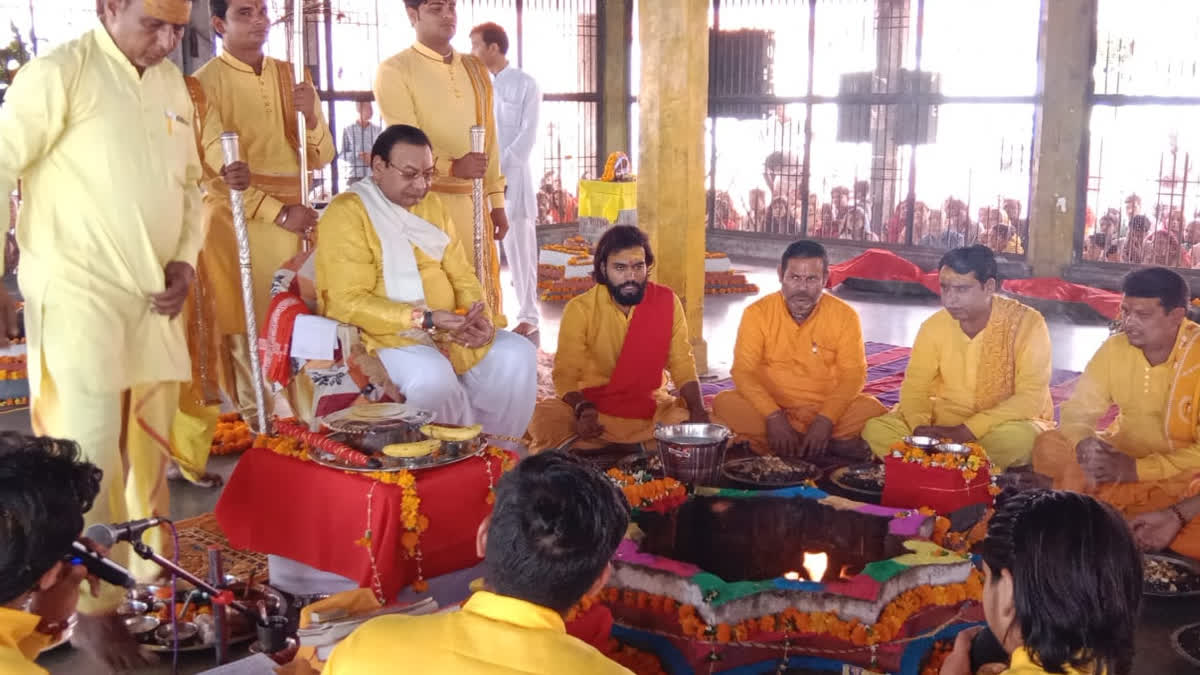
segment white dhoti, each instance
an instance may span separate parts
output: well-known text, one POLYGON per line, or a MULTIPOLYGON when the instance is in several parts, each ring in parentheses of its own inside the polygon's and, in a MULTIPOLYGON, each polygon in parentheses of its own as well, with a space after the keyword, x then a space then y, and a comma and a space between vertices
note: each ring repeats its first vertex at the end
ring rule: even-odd
POLYGON ((538 326, 539 312, 537 302, 538 288, 537 284, 538 266, 536 233, 534 219, 520 214, 520 217, 509 217, 510 229, 501 243, 508 262, 518 303, 517 322, 538 326))
POLYGON ((463 425, 480 424, 485 433, 519 438, 524 435, 532 417, 537 391, 537 348, 529 341, 511 332, 498 331, 486 356, 470 370, 460 376, 455 373, 448 359, 435 348, 422 345, 380 349, 377 353, 390 377, 407 399, 407 404, 433 413, 435 421, 463 425))

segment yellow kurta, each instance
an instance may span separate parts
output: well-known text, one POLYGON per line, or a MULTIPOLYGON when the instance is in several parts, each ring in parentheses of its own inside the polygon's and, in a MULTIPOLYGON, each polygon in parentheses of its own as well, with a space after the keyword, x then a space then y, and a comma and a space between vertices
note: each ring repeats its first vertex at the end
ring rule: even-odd
POLYGON ((1012 394, 987 408, 978 403, 981 378, 995 378, 1001 374, 992 371, 995 366, 984 365, 991 356, 984 348, 988 341, 1000 337, 990 332, 1000 330, 998 319, 1002 311, 1009 312, 1019 308, 1019 302, 994 295, 992 316, 984 330, 973 338, 968 337, 944 308, 924 322, 916 338, 900 392, 900 403, 891 413, 868 422, 862 435, 876 455, 885 456, 893 444, 916 427, 924 425, 953 426, 966 425, 987 451, 992 463, 1003 469, 1011 465, 1028 463, 1035 436, 1053 424, 1053 406, 1049 389, 1052 349, 1044 318, 1035 310, 1026 308, 1016 328, 1013 349, 1012 394))
MULTIPOLYGON (((1036 663, 1028 652, 1024 647, 1020 647, 1012 653, 1009 666, 1001 675, 1043 675, 1049 672, 1036 663)), ((1085 675, 1086 671, 1081 671, 1066 665, 1064 671, 1065 675, 1085 675)))
POLYGON ((781 409, 787 411, 794 426, 803 431, 818 413, 834 422, 834 438, 844 439, 857 438, 867 420, 885 413, 886 409, 874 398, 861 394, 866 381, 867 364, 858 314, 847 302, 827 293, 822 295, 812 313, 804 323, 798 325, 788 311, 783 294, 777 292, 755 302, 745 310, 739 328, 731 374, 735 389, 719 393, 713 401, 714 416, 749 441, 757 449, 765 452, 765 418, 781 409))
MULTIPOLYGON (((1152 367, 1140 348, 1132 346, 1123 333, 1107 339, 1088 364, 1071 398, 1061 406, 1061 428, 1038 436, 1034 453, 1034 470, 1054 479, 1055 488, 1086 492, 1112 505, 1128 517, 1168 507, 1190 496, 1189 485, 1200 465, 1200 444, 1172 444, 1168 440, 1164 418, 1181 351, 1179 338, 1167 361, 1152 367), (1081 440, 1097 435, 1122 452, 1136 459, 1137 482, 1094 485, 1087 481, 1076 457, 1075 447, 1081 440), (1118 418, 1105 431, 1096 426, 1113 404, 1119 408, 1118 418)), ((1169 548, 1189 556, 1200 556, 1200 521, 1193 521, 1182 529, 1169 548)), ((1179 332, 1182 337, 1186 321, 1179 332)))
MULTIPOLYGON (((85 520, 89 524, 166 514, 165 459, 170 449, 165 442, 177 398, 177 383, 192 377, 182 321, 152 313, 150 297, 165 290, 164 267, 173 260, 195 265, 204 237, 198 182, 202 174, 193 131, 193 106, 178 68, 166 61, 138 73, 102 26, 22 67, 0 110, 0 193, 7 194, 22 177, 26 199, 17 229, 23 260, 18 277, 25 298, 33 427, 36 433, 77 440, 85 457, 105 471, 100 495, 85 520)), ((120 601, 121 590, 108 588, 100 601, 82 597, 82 608, 113 606, 120 601)), ((126 563, 131 553, 125 544, 112 550, 118 562, 126 563)), ((148 533, 148 543, 162 550, 157 531, 148 533)))
MULTIPOLYGON (((243 194, 254 278, 256 318, 261 329, 269 306, 271 280, 281 265, 301 250, 301 238, 274 223, 284 205, 299 203, 299 152, 288 142, 285 119, 295 121, 295 112, 287 108, 280 92, 280 67, 272 57, 264 57, 261 74, 224 51, 193 74, 203 87, 206 103, 202 136, 205 166, 205 206, 209 229, 205 252, 219 328, 223 334, 245 334, 245 329, 237 251, 228 189, 218 173, 224 162, 219 136, 226 130, 239 133, 241 158, 248 163, 252 172, 251 186, 243 194)), ((314 130, 306 130, 308 167, 311 172, 323 168, 336 156, 333 141, 321 105, 317 105, 319 122, 314 130)))
MULTIPOLYGON (((410 346, 419 343, 399 333, 414 328, 412 313, 414 306, 388 299, 383 274, 383 253, 380 239, 359 196, 352 192, 345 192, 334 198, 319 221, 319 238, 322 243, 316 250, 316 284, 321 313, 340 322, 356 326, 361 330, 364 343, 372 353, 378 349, 410 346)), ((451 220, 438 196, 432 193, 409 211, 447 232, 450 238, 441 261, 436 261, 414 246, 414 252, 423 284, 426 306, 433 310, 467 309, 482 298, 482 290, 468 262, 451 220)), ((451 364, 459 374, 466 372, 487 354, 489 345, 473 350, 452 343, 448 348, 451 364)))
POLYGON ((593 647, 566 633, 564 621, 557 612, 522 600, 481 591, 472 595, 459 611, 416 617, 397 615, 373 619, 355 631, 334 649, 325 665, 322 675, 351 675, 392 672, 400 662, 408 673, 517 674, 629 675, 630 671, 605 656, 593 647))
POLYGON ((493 107, 493 91, 489 72, 476 58, 454 52, 449 63, 439 55, 419 42, 379 64, 373 92, 386 125, 405 124, 421 128, 432 142, 438 176, 432 190, 438 193, 454 222, 468 260, 474 269, 474 214, 472 196, 472 181, 455 177, 451 173, 452 161, 470 152, 470 128, 478 123, 485 127, 484 153, 489 157, 484 179, 485 211, 485 239, 489 244, 492 275, 489 301, 499 321, 503 322, 499 301, 499 268, 490 219, 490 209, 504 207, 505 180, 500 170, 500 153, 493 107))
MULTIPOLYGON (((553 379, 557 398, 538 402, 529 430, 532 440, 531 449, 537 451, 556 446, 573 434, 574 414, 560 398, 568 393, 607 384, 612 376, 631 322, 639 307, 633 307, 627 317, 613 300, 607 286, 598 285, 568 302, 563 312, 553 373, 553 379)), ((655 421, 670 425, 686 420, 689 412, 667 391, 665 377, 664 384, 654 395, 659 404, 657 413, 652 420, 629 419, 600 414, 600 422, 606 429, 599 441, 609 443, 634 443, 651 439, 655 421)), ((675 296, 672 332, 666 369, 677 388, 698 380, 684 312, 680 300, 675 296)))
POLYGON ((0 606, 0 673, 7 675, 47 675, 48 671, 40 667, 34 662, 40 651, 51 644, 51 638, 35 631, 40 619, 37 615, 0 606))

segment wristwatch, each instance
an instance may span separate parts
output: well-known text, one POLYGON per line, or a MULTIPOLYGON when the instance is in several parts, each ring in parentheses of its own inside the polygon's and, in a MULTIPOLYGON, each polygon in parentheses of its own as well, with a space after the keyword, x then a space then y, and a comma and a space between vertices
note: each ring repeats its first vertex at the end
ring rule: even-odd
POLYGON ((424 313, 422 324, 422 328, 427 331, 433 330, 434 328, 433 312, 427 309, 424 313))

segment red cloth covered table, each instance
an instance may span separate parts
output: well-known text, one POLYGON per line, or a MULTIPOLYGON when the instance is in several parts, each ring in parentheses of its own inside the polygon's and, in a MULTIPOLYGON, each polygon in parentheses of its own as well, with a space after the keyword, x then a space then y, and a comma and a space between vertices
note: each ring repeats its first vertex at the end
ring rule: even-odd
MULTIPOLYGON (((372 566, 368 550, 358 543, 367 530, 368 495, 371 509, 371 544, 383 596, 390 600, 417 578, 417 561, 408 558, 400 540, 406 531, 400 518, 403 488, 276 453, 266 448, 252 448, 243 455, 216 505, 215 516, 233 547, 286 557, 318 569, 342 575, 369 589, 372 585, 372 566)), ((487 454, 442 467, 413 472, 420 501, 419 512, 429 518, 429 528, 420 536, 421 570, 427 579, 478 564, 475 543, 478 526, 490 512, 487 461, 496 480, 502 475, 501 461, 487 454)))

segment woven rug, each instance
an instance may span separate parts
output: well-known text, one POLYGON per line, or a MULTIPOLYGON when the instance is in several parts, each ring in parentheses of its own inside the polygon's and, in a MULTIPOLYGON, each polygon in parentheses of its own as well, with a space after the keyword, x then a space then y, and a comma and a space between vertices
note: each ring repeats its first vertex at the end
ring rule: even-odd
POLYGON ((207 579, 209 567, 208 550, 211 545, 221 548, 225 573, 246 581, 252 574, 256 583, 265 583, 268 579, 268 567, 266 555, 232 548, 213 514, 209 513, 176 522, 179 539, 179 565, 202 579, 207 579))

